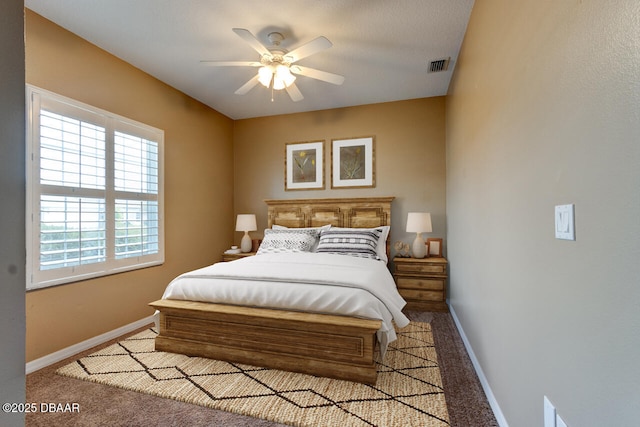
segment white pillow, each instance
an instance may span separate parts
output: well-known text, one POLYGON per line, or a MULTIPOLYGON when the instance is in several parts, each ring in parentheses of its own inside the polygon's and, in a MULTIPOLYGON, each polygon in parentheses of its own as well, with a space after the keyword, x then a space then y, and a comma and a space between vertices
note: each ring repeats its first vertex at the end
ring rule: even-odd
POLYGON ((390 226, 378 226, 370 229, 364 228, 339 228, 335 227, 330 230, 352 230, 357 231, 378 230, 380 233, 380 237, 379 237, 376 250, 378 258, 382 261, 386 263, 388 262, 387 249, 387 241, 390 229, 390 226))
POLYGON ((381 236, 378 242, 377 252, 380 259, 386 263, 388 262, 387 249, 387 241, 390 229, 390 226, 380 226, 375 229, 381 229, 381 236))
POLYGON ((318 230, 283 229, 278 230, 266 229, 264 233, 264 237, 256 254, 257 255, 268 253, 281 253, 304 252, 312 252, 313 248, 317 245, 319 234, 318 230))
MULTIPOLYGON (((273 231, 274 230, 315 230, 318 232, 318 236, 323 230, 327 230, 331 228, 331 224, 327 224, 319 227, 315 227, 291 228, 285 226, 274 224, 272 226, 273 231)), ((316 252, 317 248, 317 241, 313 248, 312 248, 311 252, 316 252)))

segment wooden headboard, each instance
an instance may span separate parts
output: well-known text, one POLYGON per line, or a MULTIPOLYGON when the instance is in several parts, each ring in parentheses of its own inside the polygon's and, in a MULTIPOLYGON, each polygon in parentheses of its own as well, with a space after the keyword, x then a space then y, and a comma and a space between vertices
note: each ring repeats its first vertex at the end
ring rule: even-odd
MULTIPOLYGON (((330 224, 334 227, 363 228, 371 228, 386 225, 391 225, 391 204, 395 197, 373 197, 371 198, 345 198, 270 200, 264 200, 268 207, 268 227, 271 228, 275 224, 291 228, 312 227, 317 227, 330 224)), ((387 255, 390 255, 390 238, 387 238, 387 255)))
POLYGON ((264 200, 268 207, 268 226, 271 227, 275 224, 292 228, 309 227, 317 227, 328 224, 336 227, 369 228, 391 224, 391 203, 395 197, 374 197, 372 198, 350 198, 340 199, 336 198, 316 199, 264 200))

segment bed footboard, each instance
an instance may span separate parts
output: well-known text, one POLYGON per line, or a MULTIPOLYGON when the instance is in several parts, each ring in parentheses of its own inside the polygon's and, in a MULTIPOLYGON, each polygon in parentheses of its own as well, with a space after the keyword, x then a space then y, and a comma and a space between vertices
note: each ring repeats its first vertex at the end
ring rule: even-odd
POLYGON ((159 333, 155 342, 156 350, 209 358, 365 383, 375 384, 377 375, 374 357, 376 342, 376 332, 381 326, 380 320, 259 308, 176 300, 160 300, 149 304, 160 312, 159 333))

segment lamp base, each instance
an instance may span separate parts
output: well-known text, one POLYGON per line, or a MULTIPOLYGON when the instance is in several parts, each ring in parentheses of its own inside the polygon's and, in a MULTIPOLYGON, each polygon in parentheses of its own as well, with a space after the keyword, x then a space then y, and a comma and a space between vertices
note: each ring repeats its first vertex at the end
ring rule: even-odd
POLYGON ((247 231, 245 231, 245 233, 241 241, 241 247, 240 245, 241 252, 246 253, 251 251, 252 247, 252 241, 247 231))
POLYGON ((422 237, 421 233, 417 233, 416 237, 413 242, 412 249, 412 253, 414 258, 425 258, 426 254, 426 247, 425 242, 422 237))

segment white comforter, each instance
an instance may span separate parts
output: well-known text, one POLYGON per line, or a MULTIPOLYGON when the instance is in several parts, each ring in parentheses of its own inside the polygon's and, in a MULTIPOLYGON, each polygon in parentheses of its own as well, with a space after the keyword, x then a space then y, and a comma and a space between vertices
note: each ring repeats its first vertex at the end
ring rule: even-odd
POLYGON ((377 334, 383 356, 388 344, 397 338, 392 321, 402 328, 410 322, 401 311, 406 303, 397 291, 394 281, 385 264, 379 260, 321 253, 286 253, 282 254, 266 254, 244 258, 231 262, 219 263, 180 275, 169 284, 163 295, 163 299, 190 300, 313 312, 354 316, 382 320, 382 325, 377 334))

